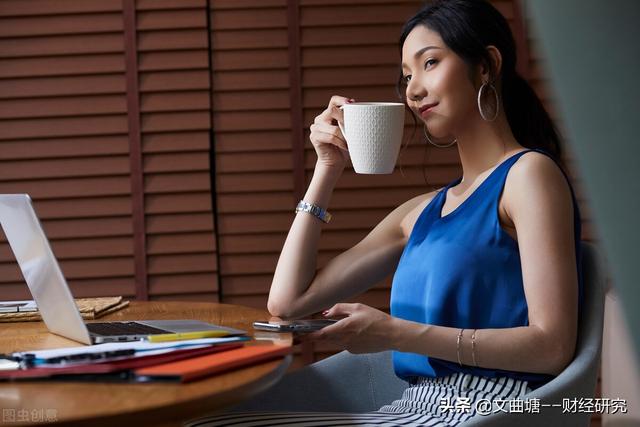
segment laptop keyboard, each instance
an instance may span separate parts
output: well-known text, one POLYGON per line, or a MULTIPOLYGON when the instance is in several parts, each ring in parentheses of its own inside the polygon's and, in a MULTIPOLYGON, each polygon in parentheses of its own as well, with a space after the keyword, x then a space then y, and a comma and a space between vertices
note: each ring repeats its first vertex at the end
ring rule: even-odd
POLYGON ((88 330, 95 334, 106 336, 133 335, 148 335, 169 333, 169 331, 156 328, 135 322, 107 322, 105 323, 87 323, 88 330))

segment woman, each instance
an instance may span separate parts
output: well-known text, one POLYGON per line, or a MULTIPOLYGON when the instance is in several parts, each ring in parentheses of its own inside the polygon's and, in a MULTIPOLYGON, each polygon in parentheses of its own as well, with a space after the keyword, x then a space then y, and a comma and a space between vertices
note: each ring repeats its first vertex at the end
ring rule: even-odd
MULTIPOLYGON (((279 425, 286 420, 294 425, 455 425, 474 415, 477 400, 516 399, 558 375, 571 360, 575 349, 580 291, 579 265, 580 217, 571 187, 555 159, 559 158, 559 139, 549 117, 528 84, 515 72, 515 43, 505 18, 486 1, 442 0, 426 6, 405 24, 400 41, 402 69, 400 84, 406 104, 421 123, 427 142, 440 146, 457 145, 464 175, 441 189, 408 200, 389 214, 358 244, 335 258, 316 274, 316 263, 323 213, 298 212, 281 253, 269 295, 268 310, 276 317, 302 317, 329 307, 323 315, 346 318, 311 335, 310 339, 334 341, 353 354, 392 350, 395 374, 411 383, 401 398, 373 413, 332 415, 308 414, 291 418, 245 414, 221 416, 210 425, 279 425), (395 271, 391 295, 391 315, 361 304, 335 303, 365 291, 395 271), (441 403, 462 397, 467 398, 471 409, 466 412, 446 410, 441 403)), ((340 106, 354 100, 336 95, 311 126, 310 138, 319 158, 304 201, 324 210, 348 159, 348 148, 336 122, 343 120, 340 106)))

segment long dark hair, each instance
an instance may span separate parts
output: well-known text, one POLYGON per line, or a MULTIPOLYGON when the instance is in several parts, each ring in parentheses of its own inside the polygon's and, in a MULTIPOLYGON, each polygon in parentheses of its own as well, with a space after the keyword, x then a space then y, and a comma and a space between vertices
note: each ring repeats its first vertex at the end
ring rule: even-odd
MULTIPOLYGON (((557 161, 561 162, 562 149, 559 133, 540 100, 531 87, 516 71, 516 45, 508 23, 501 13, 486 0, 436 0, 429 2, 414 16, 407 21, 403 28, 399 42, 400 52, 409 33, 418 25, 422 25, 438 33, 447 47, 461 57, 471 70, 480 63, 490 68, 495 82, 501 81, 501 97, 507 119, 516 140, 524 147, 541 149, 552 155, 557 161), (502 66, 499 75, 495 75, 486 46, 494 45, 502 54, 502 66)), ((400 71, 397 86, 398 94, 406 105, 406 84, 400 71)))

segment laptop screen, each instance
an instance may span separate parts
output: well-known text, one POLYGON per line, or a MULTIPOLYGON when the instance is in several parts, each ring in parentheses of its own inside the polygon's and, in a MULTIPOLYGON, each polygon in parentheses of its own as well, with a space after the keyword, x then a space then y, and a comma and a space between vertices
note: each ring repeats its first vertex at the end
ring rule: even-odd
POLYGON ((48 329, 52 332, 86 344, 91 344, 89 334, 78 310, 69 288, 33 208, 30 197, 26 194, 13 194, 9 195, 0 195, 0 222, 27 284, 48 329))

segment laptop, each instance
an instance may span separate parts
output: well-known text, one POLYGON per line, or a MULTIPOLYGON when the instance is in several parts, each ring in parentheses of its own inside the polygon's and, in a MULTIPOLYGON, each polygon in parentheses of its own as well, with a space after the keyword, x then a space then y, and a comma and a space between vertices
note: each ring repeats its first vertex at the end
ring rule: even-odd
POLYGON ((245 335, 245 331, 220 326, 195 320, 142 320, 127 322, 111 322, 85 323, 82 318, 32 205, 29 194, 0 194, 0 222, 34 300, 49 331, 67 338, 86 344, 145 340, 149 335, 203 331, 226 331, 231 335, 245 335))

